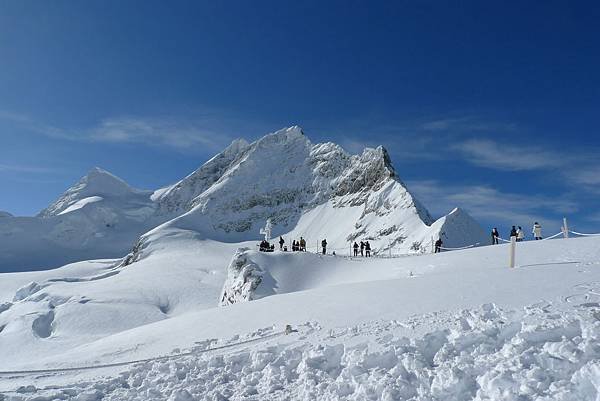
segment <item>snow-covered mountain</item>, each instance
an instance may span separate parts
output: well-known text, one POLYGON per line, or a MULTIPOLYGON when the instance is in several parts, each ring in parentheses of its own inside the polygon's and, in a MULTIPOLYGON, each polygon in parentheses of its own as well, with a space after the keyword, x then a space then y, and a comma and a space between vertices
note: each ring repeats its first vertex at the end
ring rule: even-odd
POLYGON ((39 217, 46 218, 68 213, 79 209, 89 204, 101 201, 105 203, 112 201, 122 201, 120 207, 125 206, 133 201, 139 202, 140 208, 147 205, 150 192, 138 190, 131 187, 121 179, 100 168, 96 167, 59 197, 55 202, 38 214, 39 217))
POLYGON ((81 259, 123 256, 144 232, 136 250, 143 250, 150 241, 162 241, 175 230, 192 231, 202 238, 231 243, 259 239, 259 230, 269 218, 273 224, 273 236, 283 235, 288 243, 302 236, 307 239, 309 249, 317 250, 320 240, 327 238, 329 251, 348 252, 353 241, 369 240, 375 252, 420 253, 431 251, 431 243, 441 236, 446 246, 457 247, 485 241, 485 234, 478 224, 464 212, 455 212, 435 222, 425 208, 408 190, 397 174, 384 147, 368 148, 358 155, 351 155, 334 143, 313 144, 296 125, 265 136, 250 144, 243 140, 237 140, 185 178, 170 186, 154 191, 144 191, 133 188, 119 178, 99 168, 94 169, 34 218, 18 218, 7 216, 0 224, 0 234, 5 240, 0 243, 0 271, 50 268, 81 259))
POLYGON ((485 234, 478 224, 464 212, 455 212, 451 219, 444 218, 435 224, 427 210, 407 189, 394 170, 388 152, 382 147, 365 149, 361 155, 350 155, 334 143, 312 144, 299 127, 293 126, 268 135, 251 144, 236 141, 222 153, 216 156, 192 174, 155 197, 161 211, 176 212, 188 211, 157 229, 173 228, 199 231, 203 237, 229 242, 255 239, 268 218, 274 225, 273 236, 283 235, 288 243, 303 236, 316 251, 321 239, 327 238, 330 250, 348 251, 352 241, 369 240, 377 252, 386 251, 391 247, 402 254, 431 251, 431 241, 441 236, 447 246, 456 247, 485 241, 485 234))
POLYGON ((76 261, 97 258, 119 257, 127 253, 140 235, 166 220, 155 215, 156 204, 150 199, 152 191, 143 191, 132 188, 120 179, 103 170, 95 168, 70 188, 51 205, 35 217, 17 217, 7 216, 0 221, 0 271, 42 270, 52 268, 76 261))

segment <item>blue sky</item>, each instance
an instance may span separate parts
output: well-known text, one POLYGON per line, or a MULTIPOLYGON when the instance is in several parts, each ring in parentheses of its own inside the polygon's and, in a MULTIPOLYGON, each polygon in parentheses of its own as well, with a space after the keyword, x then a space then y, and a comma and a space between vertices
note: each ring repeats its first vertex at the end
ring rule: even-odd
POLYGON ((313 141, 336 141, 352 152, 380 144, 388 148, 400 176, 436 216, 447 212, 454 206, 463 206, 487 227, 496 226, 506 231, 511 224, 529 226, 534 219, 543 221, 551 231, 557 229, 564 214, 581 230, 600 231, 600 33, 600 2, 530 2, 428 1, 398 2, 312 1, 293 2, 233 1, 221 2, 97 1, 12 1, 0 3, 0 209, 19 215, 35 215, 94 165, 105 168, 139 188, 156 188, 177 181, 238 136, 251 140, 285 126, 299 124, 313 141))

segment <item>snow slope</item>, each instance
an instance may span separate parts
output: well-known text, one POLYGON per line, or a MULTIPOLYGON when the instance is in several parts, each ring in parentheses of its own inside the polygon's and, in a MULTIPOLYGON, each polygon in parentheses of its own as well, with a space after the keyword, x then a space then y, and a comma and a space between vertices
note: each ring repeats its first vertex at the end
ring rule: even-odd
POLYGON ((204 240, 198 233, 174 230, 161 241, 149 241, 144 251, 148 256, 123 268, 117 261, 84 262, 47 272, 3 274, 1 282, 0 347, 7 357, 0 359, 0 370, 20 370, 82 366, 172 355, 170 359, 92 370, 57 373, 16 373, 1 376, 0 390, 25 399, 46 396, 73 398, 85 394, 86 399, 437 399, 533 399, 594 400, 598 395, 600 346, 600 238, 589 238, 518 243, 516 269, 507 268, 508 247, 503 245, 401 258, 349 258, 300 253, 242 251, 248 260, 260 268, 263 276, 253 301, 218 307, 219 300, 227 281, 229 258, 234 246, 254 247, 254 243, 230 244, 204 240), (278 334, 286 323, 300 330, 288 336, 278 334), (187 351, 192 353, 182 358, 175 355, 187 351))

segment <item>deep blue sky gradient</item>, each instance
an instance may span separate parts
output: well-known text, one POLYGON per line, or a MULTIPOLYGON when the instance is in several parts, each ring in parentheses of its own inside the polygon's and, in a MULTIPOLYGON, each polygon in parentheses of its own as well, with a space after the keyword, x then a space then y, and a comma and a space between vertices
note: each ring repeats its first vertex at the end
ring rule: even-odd
POLYGON ((541 220, 554 232, 564 214, 580 229, 600 231, 600 23, 600 2, 562 1, 535 2, 425 1, 398 2, 316 1, 289 2, 241 1, 198 2, 127 1, 14 1, 0 3, 0 209, 19 215, 34 215, 93 166, 101 166, 140 188, 158 188, 184 177, 237 136, 251 140, 285 126, 299 124, 313 141, 334 141, 353 152, 381 144, 388 148, 399 174, 437 216, 456 206, 463 206, 486 226, 530 225, 533 219, 541 220))

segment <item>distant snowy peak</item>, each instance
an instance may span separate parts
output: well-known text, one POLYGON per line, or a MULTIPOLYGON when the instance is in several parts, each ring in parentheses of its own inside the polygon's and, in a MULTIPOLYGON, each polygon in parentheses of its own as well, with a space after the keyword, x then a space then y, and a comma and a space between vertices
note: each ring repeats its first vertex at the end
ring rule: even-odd
POLYGON ((14 216, 10 213, 5 211, 0 211, 0 218, 3 218, 12 217, 14 216))
POLYGON ((83 205, 96 202, 106 197, 123 197, 138 194, 142 192, 129 186, 126 182, 105 170, 95 166, 87 175, 83 177, 73 186, 64 193, 50 206, 39 213, 38 217, 49 217, 58 215, 64 212, 78 202, 83 208, 83 205))

